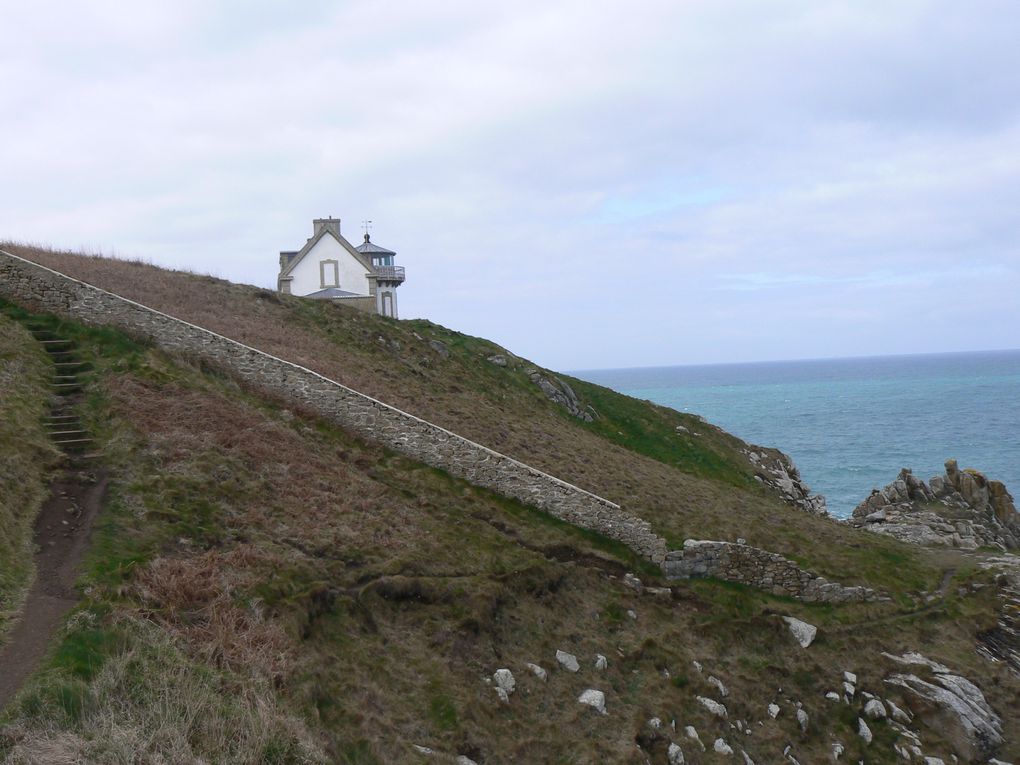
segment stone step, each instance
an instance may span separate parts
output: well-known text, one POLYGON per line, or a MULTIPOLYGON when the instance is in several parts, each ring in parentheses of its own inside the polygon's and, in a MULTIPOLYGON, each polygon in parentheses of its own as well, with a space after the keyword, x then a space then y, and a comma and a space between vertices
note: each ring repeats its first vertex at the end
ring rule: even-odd
POLYGON ((90 438, 82 438, 80 439, 74 439, 55 441, 54 443, 58 446, 65 447, 74 445, 90 443, 94 443, 94 439, 90 438))
POLYGON ((55 431, 48 434, 52 437, 63 436, 74 436, 85 435, 87 432, 83 430, 78 429, 74 430, 55 431))
POLYGON ((38 342, 43 345, 48 347, 63 346, 65 347, 73 345, 72 341, 64 339, 51 339, 47 340, 39 340, 38 342))

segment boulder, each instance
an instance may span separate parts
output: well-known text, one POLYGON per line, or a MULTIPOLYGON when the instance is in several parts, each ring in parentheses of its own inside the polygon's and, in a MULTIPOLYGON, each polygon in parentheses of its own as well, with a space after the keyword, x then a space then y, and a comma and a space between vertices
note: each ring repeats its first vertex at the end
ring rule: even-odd
POLYGON ((495 354, 487 357, 487 361, 497 366, 502 367, 506 367, 508 363, 506 356, 502 354, 495 354))
POLYGON ((493 680, 498 688, 503 689, 508 695, 513 693, 516 687, 516 682, 512 672, 508 669, 503 668, 497 670, 493 675, 493 680))
POLYGON ((603 715, 608 714, 605 705, 605 696, 603 692, 595 689, 587 689, 578 697, 577 701, 582 704, 589 706, 596 710, 603 715))
POLYGON ((728 756, 732 755, 734 753, 732 748, 728 745, 726 741, 721 738, 717 738, 712 745, 715 752, 728 756))
POLYGON ((670 743, 667 753, 667 760, 669 765, 685 765, 685 759, 681 748, 675 743, 670 743))
POLYGON ((696 700, 710 712, 718 717, 725 719, 729 715, 724 705, 714 700, 701 696, 697 696, 696 700))
POLYGON ((798 708, 796 714, 798 724, 802 732, 806 732, 809 724, 809 717, 806 711, 802 708, 798 708))
POLYGON ((600 671, 607 669, 608 665, 607 657, 601 654, 597 654, 594 662, 594 666, 595 670, 600 671))
POLYGON ((784 616, 783 619, 789 627, 790 631, 799 644, 804 648, 809 647, 815 638, 817 633, 817 628, 810 624, 794 617, 784 616))
POLYGON ((928 484, 914 476, 911 470, 904 468, 895 480, 883 489, 876 489, 854 509, 850 522, 854 525, 910 543, 928 546, 946 546, 969 550, 986 545, 1010 550, 1020 547, 1020 517, 1009 493, 1001 482, 990 480, 976 470, 960 470, 954 459, 945 462, 945 475, 933 477, 928 484))
POLYGON ((533 663, 527 663, 527 668, 537 677, 541 680, 546 681, 547 679, 547 673, 545 669, 538 665, 533 663))
POLYGON ((958 755, 968 761, 987 758, 1003 743, 1002 720, 988 703, 978 687, 965 678, 945 672, 932 672, 932 683, 913 674, 891 674, 884 682, 903 691, 907 704, 915 716, 920 716, 928 726, 942 731, 951 742, 958 755))
POLYGON ((887 716, 887 710, 881 701, 877 699, 871 699, 864 705, 864 715, 873 720, 885 719, 887 716))
POLYGON ((780 706, 774 703, 770 703, 767 709, 769 717, 773 719, 777 718, 780 712, 780 706))
POLYGON ((701 750, 705 751, 705 746, 701 740, 697 730, 692 726, 689 725, 684 728, 684 733, 687 737, 689 739, 697 743, 701 750))
POLYGON ((558 663, 565 669, 571 672, 579 672, 580 666, 576 657, 572 654, 557 649, 555 657, 558 663))
POLYGON ((708 676, 707 682, 718 690, 721 697, 726 698, 729 694, 727 687, 719 679, 713 676, 708 676))
POLYGON ((865 721, 860 716, 857 720, 858 726, 858 735, 864 740, 865 744, 871 744, 873 740, 873 733, 865 721))

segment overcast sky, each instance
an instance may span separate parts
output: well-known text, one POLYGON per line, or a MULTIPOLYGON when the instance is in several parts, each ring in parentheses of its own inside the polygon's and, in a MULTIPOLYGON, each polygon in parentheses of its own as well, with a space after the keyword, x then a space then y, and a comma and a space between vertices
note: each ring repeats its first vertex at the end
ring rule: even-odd
POLYGON ((0 49, 0 237, 141 259, 274 287, 280 250, 298 249, 311 233, 311 218, 334 215, 356 245, 364 218, 373 219, 373 240, 396 251, 409 276, 399 293, 402 318, 422 317, 496 341, 547 366, 570 369, 1007 348, 1020 348, 1020 4, 1014 0, 685 1, 391 2, 19 2, 0 1, 4 42, 0 49))

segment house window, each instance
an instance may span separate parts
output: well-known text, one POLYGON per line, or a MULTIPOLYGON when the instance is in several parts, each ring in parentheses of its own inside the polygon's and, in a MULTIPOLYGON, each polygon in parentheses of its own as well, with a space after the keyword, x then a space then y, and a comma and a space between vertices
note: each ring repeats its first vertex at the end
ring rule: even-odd
POLYGON ((335 287, 339 287, 339 274, 338 261, 334 260, 324 260, 320 262, 320 284, 321 288, 335 287))

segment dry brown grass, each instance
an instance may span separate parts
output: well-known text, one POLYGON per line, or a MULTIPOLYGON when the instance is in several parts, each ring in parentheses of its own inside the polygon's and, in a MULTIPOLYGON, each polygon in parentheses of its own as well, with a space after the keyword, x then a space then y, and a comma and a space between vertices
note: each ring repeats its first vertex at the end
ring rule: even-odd
MULTIPOLYGON (((497 383, 483 357, 455 353, 445 360, 429 347, 428 339, 406 324, 369 316, 341 306, 307 306, 308 301, 204 276, 156 268, 145 264, 9 244, 4 247, 34 261, 299 364, 610 499, 651 522, 656 530, 678 545, 685 538, 745 539, 753 544, 799 558, 820 574, 854 583, 862 583, 872 574, 859 567, 856 550, 882 545, 863 533, 791 509, 772 495, 756 487, 741 488, 685 472, 619 446, 563 416, 536 391, 497 383)), ((885 586, 896 585, 887 565, 885 586)))
MULTIPOLYGON (((803 763, 826 760, 830 732, 850 742, 854 733, 822 695, 846 668, 859 672, 864 689, 880 690, 879 651, 913 647, 963 668, 1003 710, 1018 687, 970 651, 967 619, 938 611, 906 617, 889 604, 834 610, 763 598, 759 593, 707 583, 677 584, 672 598, 640 596, 619 581, 624 566, 575 530, 556 527, 528 511, 315 422, 268 407, 225 382, 151 353, 135 372, 100 373, 95 394, 112 435, 105 449, 114 484, 111 526, 100 534, 100 550, 148 550, 147 557, 111 581, 104 568, 89 574, 86 611, 101 629, 122 630, 135 637, 86 682, 84 712, 73 719, 47 706, 14 720, 22 736, 13 753, 54 752, 93 762, 261 762, 268 747, 288 752, 281 762, 329 761, 362 763, 421 762, 411 745, 431 746, 448 758, 463 753, 482 763, 551 762, 645 763, 634 742, 651 716, 696 726, 708 744, 718 735, 745 746, 758 762, 778 762, 788 740, 803 763), (748 720, 756 732, 743 738, 694 701, 715 691, 690 665, 695 658, 729 687, 731 719, 748 720), (798 615, 822 627, 809 652, 792 641, 778 613, 798 615), (501 705, 487 680, 501 666, 512 669, 519 684, 509 706, 501 705), (575 701, 589 686, 605 691, 610 715, 601 717, 575 701), (555 650, 575 652, 584 667, 577 675, 556 669, 555 650), (801 736, 792 715, 795 701, 804 702, 814 725, 810 736, 801 736), (764 708, 775 698, 785 705, 780 720, 767 721, 764 708), (537 662, 551 672, 546 683, 531 675, 524 663, 537 662), (610 657, 607 671, 592 666, 596 652, 610 657)), ((663 761, 664 741, 647 743, 657 765, 663 761)), ((685 747, 689 761, 724 762, 685 747)), ((62 673, 40 679, 44 688, 61 688, 62 673)))

